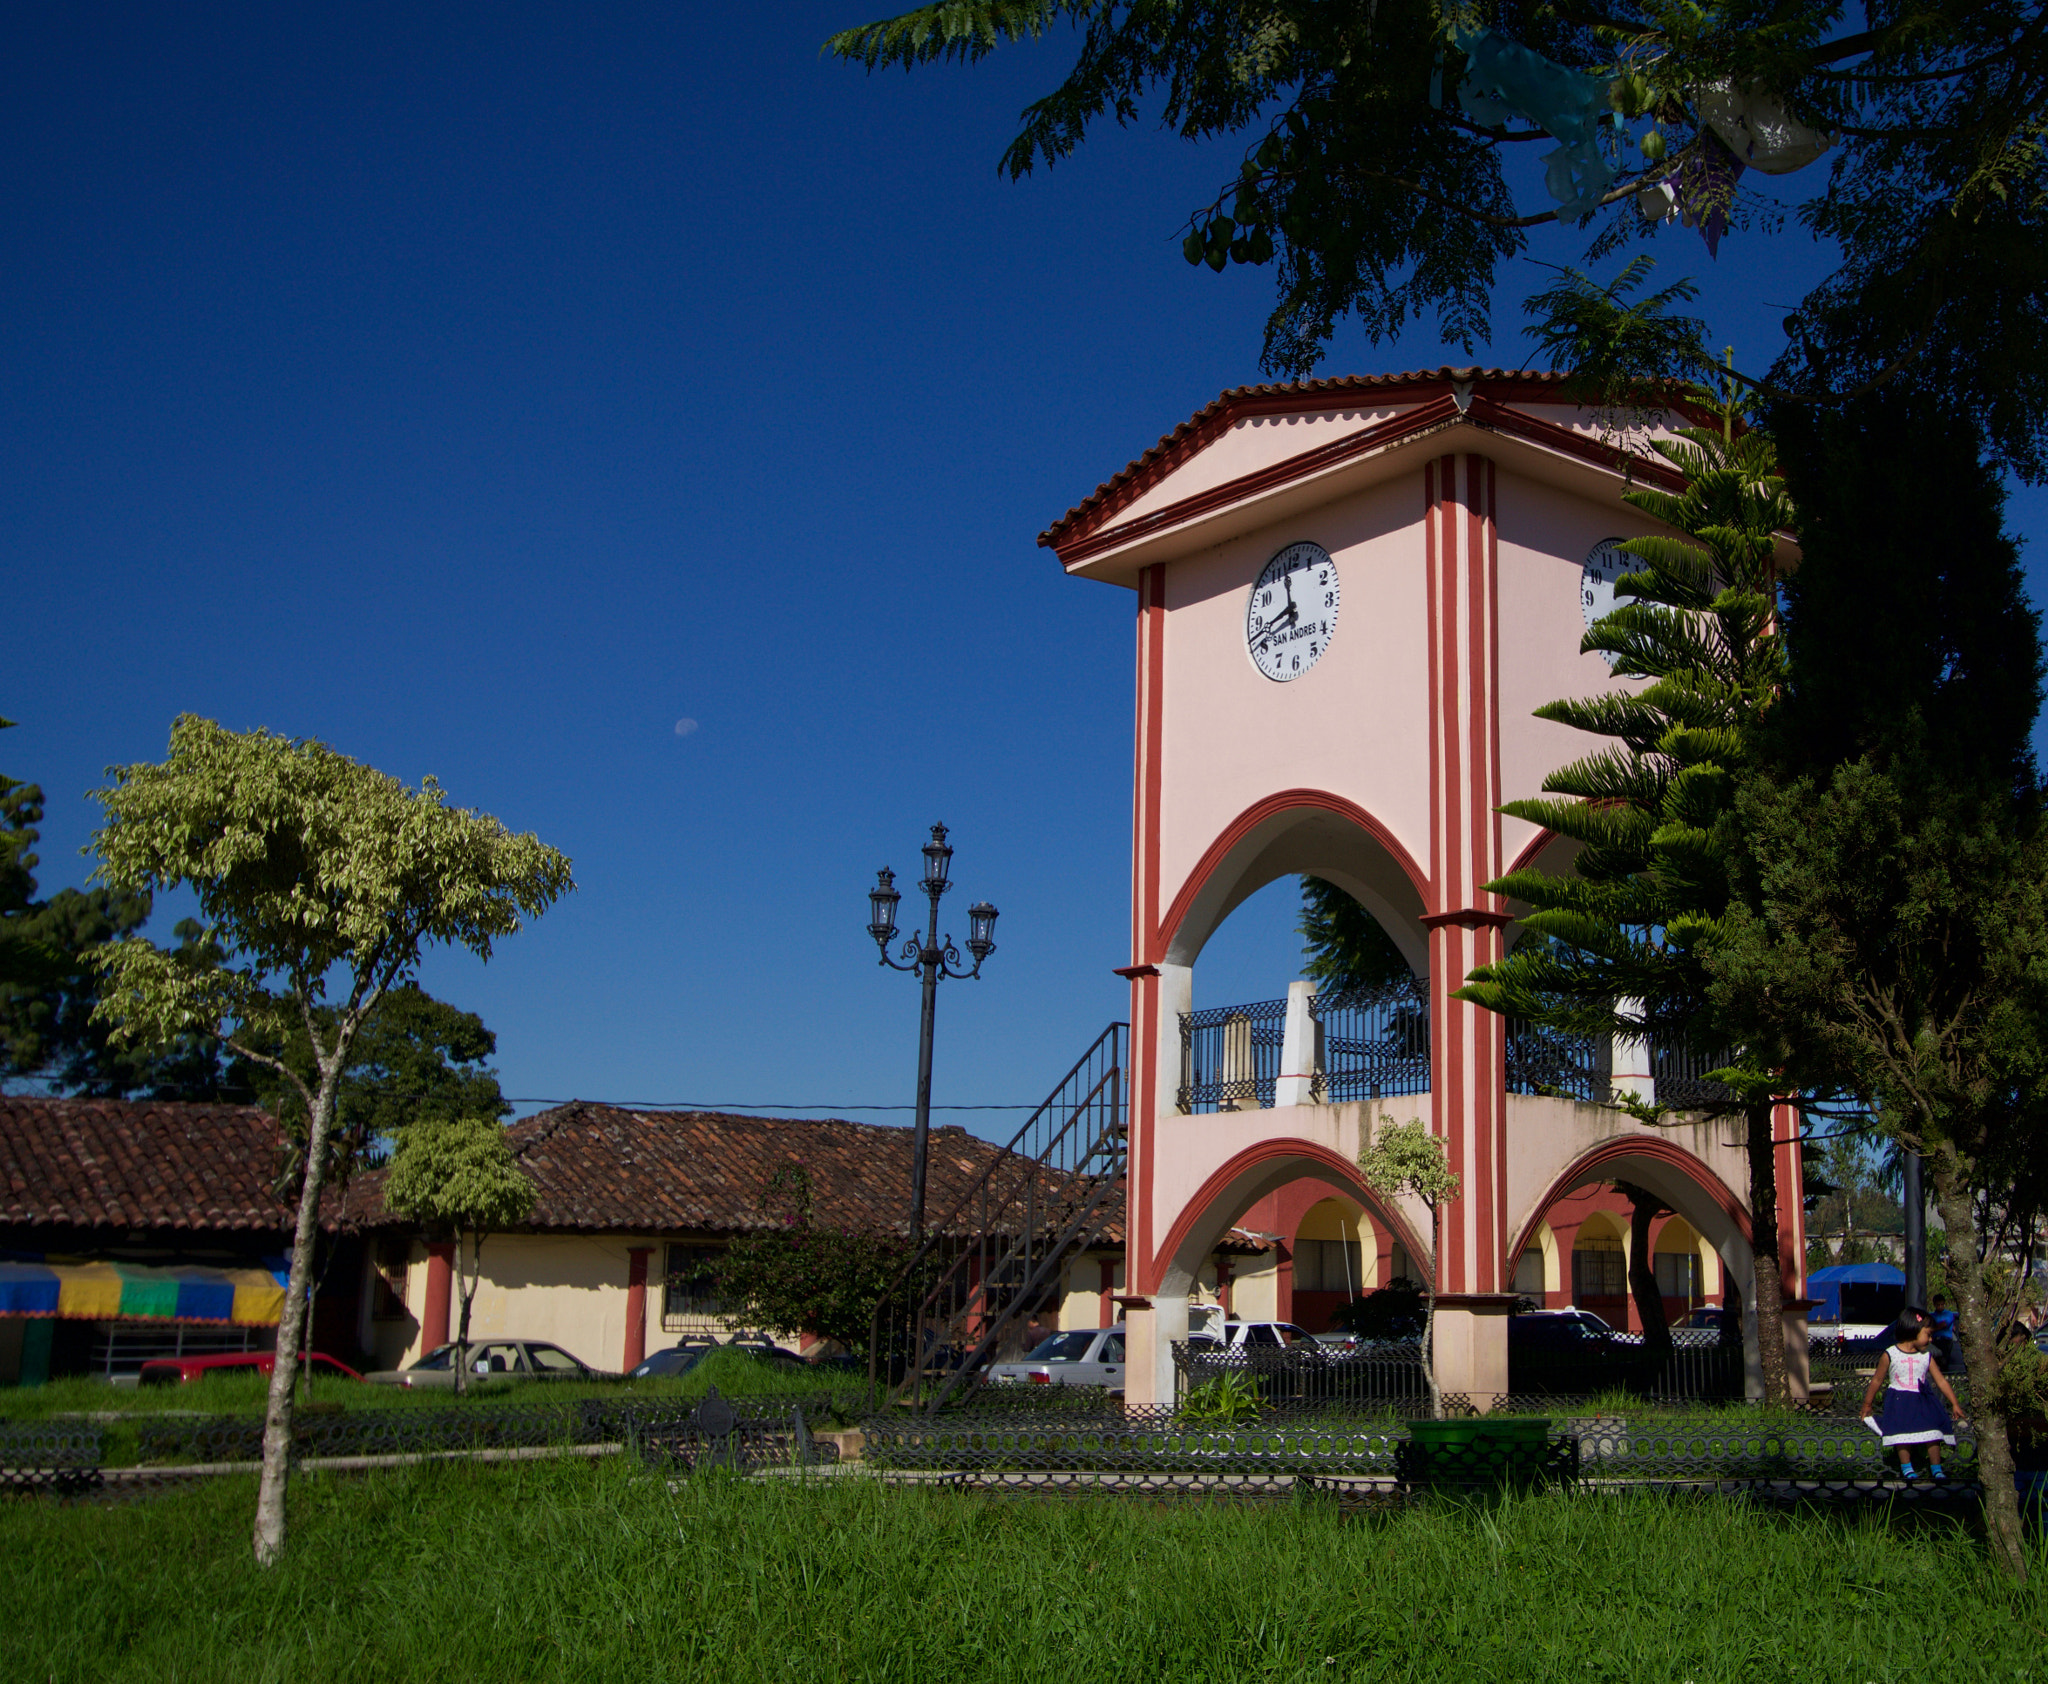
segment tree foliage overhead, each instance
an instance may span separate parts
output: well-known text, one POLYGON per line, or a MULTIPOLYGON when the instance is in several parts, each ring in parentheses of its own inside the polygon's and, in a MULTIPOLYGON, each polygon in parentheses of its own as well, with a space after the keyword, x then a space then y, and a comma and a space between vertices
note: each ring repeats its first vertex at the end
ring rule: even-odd
MULTIPOLYGON (((1525 251, 1529 229, 1559 220, 1584 226, 1592 263, 1636 242, 1732 238, 1731 250, 1784 218, 1778 199, 1752 190, 1758 174, 1796 168, 1793 217, 1840 260, 1785 320, 1786 350, 1752 378, 1779 392, 1828 401, 1905 372, 1978 408, 1999 451, 2030 479, 2048 474, 2042 418, 2048 411, 2048 164, 2041 145, 2048 100, 2048 21, 2038 0, 1933 7, 1918 0, 1871 0, 1855 19, 1831 0, 1559 0, 1526 6, 1449 4, 1447 0, 940 0, 830 37, 826 52, 873 68, 980 59, 1000 46, 1071 27, 1079 50, 1065 81, 1029 106, 1000 166, 1013 178, 1070 156, 1099 121, 1133 124, 1154 103, 1165 126, 1191 141, 1237 141, 1242 158, 1183 227, 1190 263, 1275 265, 1277 298, 1265 335, 1265 367, 1297 377, 1312 368, 1347 314, 1378 343, 1425 319, 1467 353, 1490 336, 1492 290, 1502 262, 1525 251), (1516 203, 1506 162, 1518 153, 1545 167, 1546 190, 1516 203)), ((1673 312, 1685 290, 1631 298, 1630 287, 1581 286, 1543 300, 1537 333, 1612 391, 1671 375, 1697 376, 1710 360, 1703 324, 1673 312)))
POLYGON ((1305 949, 1304 976, 1316 982, 1324 995, 1374 989, 1410 979, 1413 974, 1405 957, 1372 914, 1345 891, 1321 879, 1304 875, 1300 880, 1302 911, 1298 926, 1305 949))

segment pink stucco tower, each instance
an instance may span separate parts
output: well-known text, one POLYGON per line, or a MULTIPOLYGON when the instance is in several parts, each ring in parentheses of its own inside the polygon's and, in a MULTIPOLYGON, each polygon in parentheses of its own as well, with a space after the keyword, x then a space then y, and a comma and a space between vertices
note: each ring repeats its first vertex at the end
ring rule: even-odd
MULTIPOLYGON (((1360 1144, 1380 1120, 1426 1116, 1462 1180, 1434 1266, 1442 1313, 1439 1361, 1447 1389, 1482 1397, 1507 1391, 1505 1316, 1514 1261, 1550 1201, 1574 1186, 1622 1176, 1653 1187, 1715 1244, 1738 1287, 1751 1278, 1742 1157, 1723 1124, 1645 1131, 1611 1108, 1509 1091, 1502 1020, 1447 997, 1472 968, 1504 951, 1516 912, 1481 887, 1521 861, 1568 863, 1567 845, 1496 810, 1593 744, 1532 714, 1541 703, 1616 685, 1602 657, 1578 649, 1589 614, 1606 609, 1621 540, 1649 524, 1621 501, 1629 484, 1678 484, 1649 446, 1668 418, 1600 416, 1565 399, 1557 376, 1451 369, 1227 392, 1099 488, 1042 536, 1069 573, 1134 590, 1138 608, 1131 956, 1132 1030, 1130 1190, 1125 1310, 1132 1329, 1131 1398, 1171 1396, 1170 1344, 1184 1335, 1191 1270, 1249 1204, 1291 1181, 1311 1176, 1378 1211, 1416 1257, 1429 1255, 1425 1215, 1372 1198, 1355 1169, 1360 1144), (1233 908, 1267 882, 1300 872, 1333 881, 1370 909, 1427 985, 1430 1018, 1427 1092, 1329 1100, 1292 1007, 1280 1075, 1254 1104, 1207 1111, 1183 1102, 1182 1038, 1202 947, 1233 908)), ((1787 1291, 1797 1294, 1799 1200, 1785 1197, 1787 1291)), ((1622 1046, 1613 1057, 1617 1085, 1649 1083, 1647 1056, 1622 1046)), ((1796 1147, 1785 1148, 1784 1185, 1797 1188, 1796 1147)))

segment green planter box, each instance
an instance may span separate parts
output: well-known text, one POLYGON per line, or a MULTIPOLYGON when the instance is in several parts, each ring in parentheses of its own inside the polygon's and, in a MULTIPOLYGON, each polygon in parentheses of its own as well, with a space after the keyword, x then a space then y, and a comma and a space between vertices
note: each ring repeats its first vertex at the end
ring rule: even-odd
POLYGON ((1523 1488, 1577 1474, 1577 1443, 1569 1437, 1553 1440, 1548 1419, 1480 1419, 1408 1421, 1410 1440, 1397 1449, 1397 1471, 1405 1483, 1447 1488, 1523 1488))

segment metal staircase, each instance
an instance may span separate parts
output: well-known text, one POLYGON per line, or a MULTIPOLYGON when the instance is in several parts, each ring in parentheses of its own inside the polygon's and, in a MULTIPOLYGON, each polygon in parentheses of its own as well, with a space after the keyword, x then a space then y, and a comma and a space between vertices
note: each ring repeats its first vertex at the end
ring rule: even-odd
POLYGON ((925 1238, 878 1307, 870 1350, 870 1379, 879 1397, 929 1411, 939 1409, 979 1372, 1013 1324, 1058 1287, 1062 1270, 1074 1254, 1100 1239, 1107 1225, 1121 1214, 1127 1161, 1126 1076, 1127 1024, 1113 1022, 1098 1038, 955 1206, 929 1223, 925 1238))

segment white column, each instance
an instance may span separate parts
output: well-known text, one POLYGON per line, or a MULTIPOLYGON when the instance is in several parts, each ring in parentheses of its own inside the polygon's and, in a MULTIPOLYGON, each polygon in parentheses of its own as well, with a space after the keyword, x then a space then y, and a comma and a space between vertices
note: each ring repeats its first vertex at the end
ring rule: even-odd
MULTIPOLYGON (((1654 1102, 1655 1088, 1651 1045, 1648 1040, 1617 1035, 1611 1038, 1611 1086, 1616 1093, 1654 1102)), ((1640 1014, 1641 1001, 1624 999, 1618 1003, 1618 1015, 1640 1014)))
POLYGON ((1297 979, 1289 984, 1284 1024, 1280 1074, 1275 1085, 1275 1108, 1313 1104, 1313 1085, 1315 1074, 1315 1024, 1310 1012, 1310 1003, 1317 991, 1317 983, 1297 979))

